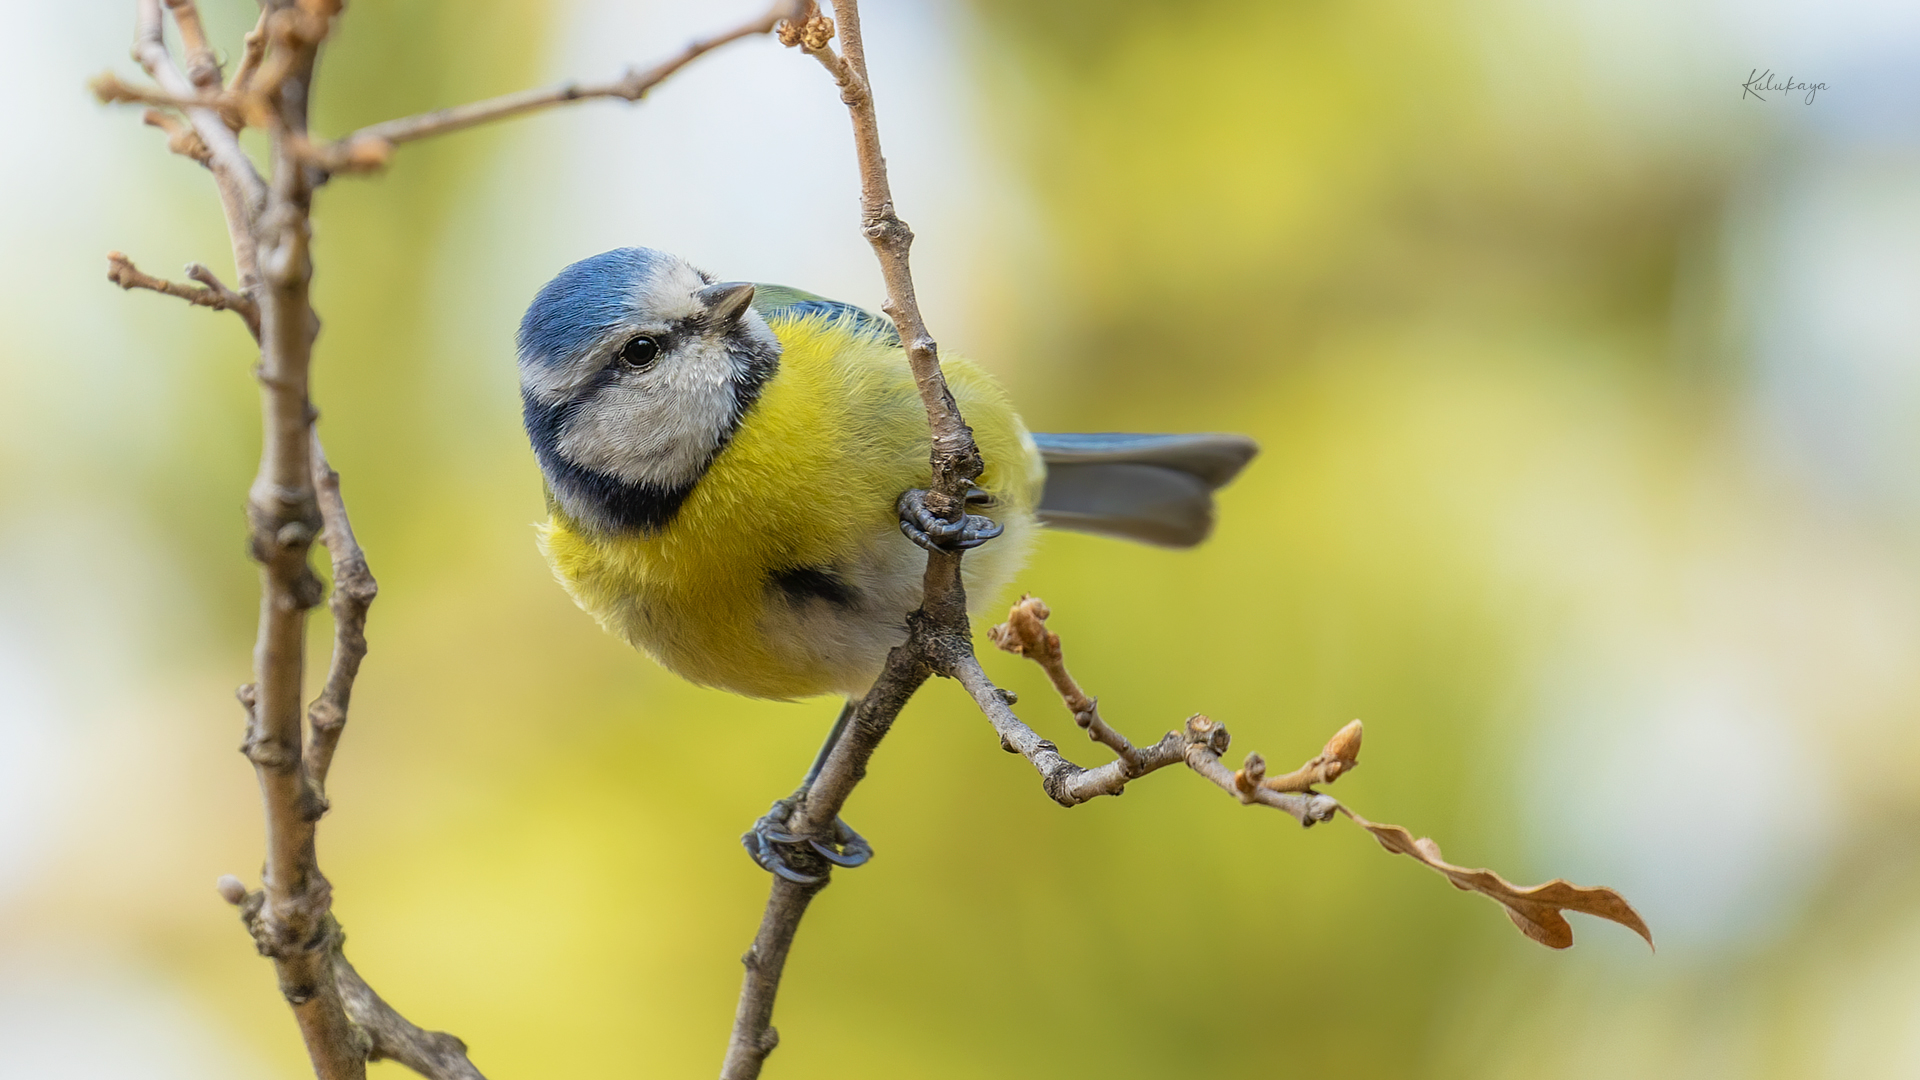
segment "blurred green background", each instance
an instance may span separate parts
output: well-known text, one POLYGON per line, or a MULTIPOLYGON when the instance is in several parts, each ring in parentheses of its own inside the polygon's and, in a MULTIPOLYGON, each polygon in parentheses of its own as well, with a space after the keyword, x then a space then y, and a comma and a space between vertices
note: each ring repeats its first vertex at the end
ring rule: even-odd
MULTIPOLYGON (((1364 767, 1333 790, 1365 814, 1437 838, 1455 862, 1622 888, 1655 928, 1658 955, 1621 928, 1576 916, 1577 947, 1553 954, 1522 938, 1498 911, 1337 822, 1307 832, 1173 774, 1068 813, 1052 805, 951 685, 931 685, 906 713, 847 812, 881 852, 869 869, 839 875, 803 928, 780 1004, 772 1076, 1899 1077, 1920 1066, 1920 86, 1920 15, 1906 5, 1067 0, 875 1, 866 15, 882 124, 931 324, 944 345, 998 371, 1036 430, 1244 430, 1266 453, 1223 497, 1217 538, 1186 554, 1053 535, 1019 581, 1052 604, 1074 668, 1116 726, 1145 739, 1202 710, 1286 768, 1356 715, 1368 723, 1364 767), (1751 67, 1831 87, 1741 99, 1751 67)), ((383 591, 319 843, 357 966, 413 1020, 463 1036, 493 1076, 702 1076, 716 1070, 766 883, 736 838, 803 770, 835 705, 756 703, 686 686, 599 632, 552 583, 532 544, 541 490, 520 430, 510 337, 526 300, 561 264, 615 245, 664 246, 729 277, 781 281, 876 306, 844 113, 816 66, 761 40, 705 60, 631 110, 600 103, 401 150, 390 172, 329 186, 317 208, 320 424, 383 591)), ((0 594, 0 1073, 10 1077, 301 1077, 296 1030, 213 878, 258 875, 260 817, 231 688, 246 678, 256 591, 239 513, 259 440, 248 343, 238 321, 104 282, 110 247, 163 274, 190 258, 230 266, 210 185, 129 112, 92 105, 83 79, 126 62, 131 4, 20 5, 0 65, 14 120, 0 206, 0 594)), ((354 4, 324 59, 315 117, 326 131, 659 56, 755 5, 419 0, 354 4)), ((1034 670, 998 653, 986 661, 1035 724, 1093 762, 1034 670)), ((252 5, 205 0, 219 39, 235 48, 252 5)))

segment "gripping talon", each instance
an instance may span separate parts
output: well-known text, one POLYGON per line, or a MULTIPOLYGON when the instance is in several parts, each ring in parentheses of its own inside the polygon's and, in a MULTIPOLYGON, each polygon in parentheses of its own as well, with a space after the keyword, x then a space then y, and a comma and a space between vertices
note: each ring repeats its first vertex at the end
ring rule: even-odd
POLYGON ((768 863, 762 863, 763 867, 778 876, 799 885, 813 885, 818 884, 824 880, 824 876, 802 874, 792 869, 776 858, 768 863))
POLYGON ((866 840, 843 821, 836 819, 833 844, 824 843, 818 840, 808 840, 809 845, 815 852, 835 865, 845 868, 859 867, 870 860, 873 854, 871 846, 866 840))
POLYGON ((851 868, 865 864, 874 855, 871 845, 843 821, 835 819, 831 841, 825 841, 793 834, 785 827, 799 801, 797 796, 780 800, 741 838, 743 846, 756 864, 779 877, 799 885, 815 885, 826 881, 826 874, 808 874, 791 866, 789 847, 812 852, 835 866, 851 868))
POLYGON ((925 490, 911 489, 901 495, 897 507, 902 532, 918 546, 931 552, 955 553, 975 548, 998 536, 1004 531, 1003 526, 981 515, 965 514, 957 521, 949 521, 927 508, 925 490))

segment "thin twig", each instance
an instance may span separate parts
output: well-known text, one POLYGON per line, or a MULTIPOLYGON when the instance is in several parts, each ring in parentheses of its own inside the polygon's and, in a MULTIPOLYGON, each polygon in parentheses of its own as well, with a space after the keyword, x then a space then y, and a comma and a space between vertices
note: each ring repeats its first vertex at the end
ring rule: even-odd
POLYGON ((1003 692, 995 689, 975 662, 960 678, 998 728, 1007 747, 1028 757, 1042 773, 1044 787, 1055 799, 1068 807, 1100 795, 1119 795, 1125 783, 1179 760, 1244 803, 1258 803, 1286 811, 1306 826, 1329 819, 1338 806, 1335 801, 1312 791, 1308 784, 1292 782, 1311 775, 1313 782, 1329 782, 1357 765, 1360 726, 1357 720, 1340 730, 1321 755, 1286 779, 1288 784, 1262 783, 1265 763, 1258 753, 1249 755, 1241 771, 1228 770, 1219 760, 1232 741, 1226 727, 1198 713, 1186 721, 1183 734, 1170 732, 1154 745, 1141 751, 1098 717, 1097 701, 1085 693, 1066 668, 1059 638, 1045 625, 1052 612, 1038 597, 1025 596, 1011 608, 1007 621, 989 630, 989 638, 1002 650, 1028 658, 1042 667, 1081 728, 1087 729, 1091 738, 1116 752, 1115 762, 1085 770, 1060 757, 1054 745, 1036 735, 1010 712, 1003 692))
POLYGON ((333 653, 325 686, 308 710, 310 740, 305 749, 306 771, 323 798, 330 765, 347 719, 352 689, 368 647, 364 629, 368 611, 379 589, 355 536, 340 491, 340 475, 331 468, 316 433, 312 445, 311 469, 324 528, 320 538, 331 554, 333 581, 331 608, 335 631, 333 653))
POLYGON ((209 44, 194 0, 164 0, 179 31, 186 64, 186 76, 193 85, 202 89, 217 88, 221 85, 220 63, 214 50, 209 44))
POLYGON ((1043 668, 1079 727, 1088 732, 1089 737, 1113 750, 1119 758, 1133 766, 1140 764, 1140 752, 1122 735, 1107 725, 1100 717, 1097 700, 1085 694, 1066 668, 1058 636, 1047 630, 1045 622, 1050 613, 1043 601, 1029 596, 1013 607, 1007 622, 996 626, 989 631, 990 640, 1004 650, 1031 658, 1043 668))
POLYGON ((1326 821, 1336 812, 1337 801, 1323 795, 1279 792, 1263 789, 1243 794, 1236 785, 1233 772, 1218 760, 1232 741, 1226 727, 1200 714, 1189 718, 1180 732, 1169 732, 1158 742, 1139 751, 1137 764, 1120 757, 1092 769, 1081 767, 1062 755, 1055 744, 1040 736, 1011 712, 1005 692, 995 687, 973 657, 953 674, 967 689, 1000 736, 1003 745, 1027 758, 1041 775, 1043 790, 1058 803, 1071 807, 1101 796, 1121 794, 1128 782, 1178 762, 1248 803, 1260 803, 1290 814, 1304 826, 1326 821))
MULTIPOLYGON (((811 0, 805 0, 780 36, 785 44, 802 46, 823 63, 839 85, 853 125, 861 179, 862 228, 880 262, 888 294, 883 308, 898 328, 930 425, 932 482, 927 507, 950 520, 959 520, 968 488, 983 469, 982 459, 941 372, 937 347, 918 309, 908 259, 913 233, 894 211, 866 69, 857 0, 836 0, 833 6, 844 57, 833 56, 828 38, 836 29, 811 0)), ((863 777, 872 754, 912 694, 933 674, 956 675, 972 658, 959 554, 935 551, 928 554, 921 608, 908 617, 908 641, 890 652, 881 677, 859 703, 846 733, 837 742, 786 824, 790 832, 801 837, 827 838, 841 807, 863 777)), ((811 898, 827 883, 830 866, 823 860, 809 864, 803 851, 798 868, 820 880, 803 886, 775 876, 759 932, 745 959, 746 972, 721 1077, 725 1080, 754 1080, 779 1038, 771 1020, 786 957, 811 898)))
MULTIPOLYGON (((265 204, 265 182, 241 146, 227 118, 216 108, 195 105, 184 110, 207 149, 233 250, 239 292, 252 298, 260 285, 252 227, 265 204)), ((167 96, 185 101, 203 96, 181 71, 164 45, 160 0, 135 0, 138 16, 133 56, 167 96)))
POLYGON ((100 102, 111 104, 120 103, 145 104, 158 107, 184 110, 194 108, 231 108, 238 100, 238 96, 218 90, 180 94, 127 82, 110 72, 97 76, 89 82, 89 88, 100 102))
POLYGON ((211 154, 196 130, 191 125, 172 114, 157 108, 149 108, 143 115, 143 122, 166 133, 168 137, 167 147, 172 152, 189 158, 204 166, 211 167, 211 154))
POLYGON ((768 33, 798 10, 796 0, 777 0, 768 11, 719 34, 693 40, 675 54, 647 69, 631 68, 618 79, 601 83, 568 82, 554 87, 527 90, 370 125, 333 142, 314 144, 307 149, 310 162, 327 171, 353 171, 384 167, 396 145, 578 101, 611 98, 634 102, 698 57, 733 41, 768 33))
POLYGON ((250 89, 250 84, 265 54, 267 43, 267 19, 272 10, 263 8, 255 27, 244 36, 242 57, 227 85, 228 90, 234 92, 244 92, 250 89))
POLYGON ((137 268, 125 254, 115 251, 108 253, 109 268, 108 279, 124 289, 146 289, 185 300, 192 304, 215 310, 230 310, 239 315, 255 338, 259 338, 259 315, 257 307, 252 300, 229 289, 204 264, 189 263, 184 270, 190 279, 199 283, 198 287, 165 280, 147 274, 137 268))

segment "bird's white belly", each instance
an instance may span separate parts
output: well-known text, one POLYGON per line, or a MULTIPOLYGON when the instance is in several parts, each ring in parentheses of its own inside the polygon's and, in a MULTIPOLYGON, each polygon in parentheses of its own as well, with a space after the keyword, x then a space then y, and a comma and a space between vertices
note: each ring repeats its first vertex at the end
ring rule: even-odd
POLYGON ((770 581, 757 627, 769 652, 794 669, 821 672, 835 691, 850 697, 861 696, 880 674, 888 651, 906 640, 906 618, 921 602, 926 555, 896 531, 890 536, 879 537, 856 557, 831 569, 849 588, 845 602, 818 595, 797 594, 770 581))

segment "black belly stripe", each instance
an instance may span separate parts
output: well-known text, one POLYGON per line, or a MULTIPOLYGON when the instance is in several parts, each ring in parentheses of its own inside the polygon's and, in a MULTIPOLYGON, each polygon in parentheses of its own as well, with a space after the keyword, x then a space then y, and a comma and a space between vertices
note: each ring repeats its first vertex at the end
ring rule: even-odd
POLYGON ((852 587, 830 569, 818 567, 797 567, 775 571, 770 574, 770 583, 777 587, 795 606, 817 598, 841 607, 852 607, 858 596, 852 587))

